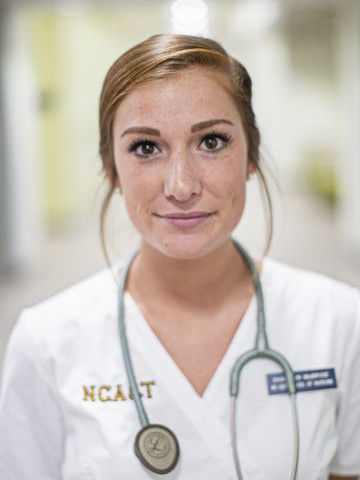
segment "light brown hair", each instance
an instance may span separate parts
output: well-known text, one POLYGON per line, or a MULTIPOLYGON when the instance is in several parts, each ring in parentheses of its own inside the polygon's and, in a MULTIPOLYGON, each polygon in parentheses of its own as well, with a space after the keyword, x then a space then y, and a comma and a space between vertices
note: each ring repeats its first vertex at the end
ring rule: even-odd
POLYGON ((268 231, 265 252, 269 250, 273 233, 272 204, 268 186, 263 170, 259 151, 260 135, 252 105, 252 84, 250 76, 244 66, 236 59, 229 55, 223 47, 215 40, 208 38, 188 35, 174 34, 157 34, 134 46, 121 55, 111 66, 105 77, 100 97, 99 116, 100 142, 99 149, 105 181, 109 182, 109 187, 102 204, 100 216, 100 229, 102 249, 109 265, 110 261, 108 256, 104 234, 106 214, 116 186, 116 180, 117 174, 114 161, 113 148, 113 122, 116 110, 123 99, 136 88, 147 83, 167 78, 188 68, 201 67, 215 74, 218 80, 230 94, 242 119, 247 141, 249 163, 258 177, 266 201, 268 221, 268 231))

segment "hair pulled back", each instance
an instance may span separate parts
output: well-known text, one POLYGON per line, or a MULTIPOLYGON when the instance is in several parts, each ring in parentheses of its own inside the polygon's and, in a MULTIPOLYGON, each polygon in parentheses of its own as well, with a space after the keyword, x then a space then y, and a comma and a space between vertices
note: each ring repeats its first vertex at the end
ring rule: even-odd
POLYGON ((259 179, 267 203, 268 225, 268 233, 265 253, 269 249, 272 237, 272 205, 268 186, 262 169, 259 151, 260 135, 252 105, 252 84, 250 76, 244 66, 236 59, 228 54, 224 48, 215 40, 208 38, 189 35, 175 34, 158 34, 150 37, 144 41, 133 46, 123 54, 112 64, 105 77, 100 95, 99 112, 99 126, 100 134, 99 149, 104 177, 109 185, 101 207, 100 218, 101 245, 109 265, 110 263, 104 236, 105 220, 109 205, 116 187, 116 171, 113 152, 113 123, 116 110, 123 99, 138 87, 148 83, 167 78, 186 69, 197 67, 201 67, 215 74, 222 85, 231 96, 242 119, 246 137, 248 150, 248 160, 259 179))

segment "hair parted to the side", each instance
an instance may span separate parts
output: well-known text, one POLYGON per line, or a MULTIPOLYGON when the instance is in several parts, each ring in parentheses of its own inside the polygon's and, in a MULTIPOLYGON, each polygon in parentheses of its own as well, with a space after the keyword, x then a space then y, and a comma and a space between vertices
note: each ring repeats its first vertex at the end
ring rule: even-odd
POLYGON ((267 208, 267 240, 265 254, 269 250, 273 232, 272 204, 268 185, 262 168, 259 150, 260 140, 260 135, 252 105, 252 82, 246 69, 238 60, 228 54, 224 48, 215 40, 208 38, 189 35, 175 34, 158 34, 150 37, 144 41, 133 46, 118 58, 112 65, 106 74, 100 96, 99 111, 99 119, 100 139, 99 152, 102 162, 102 168, 105 180, 110 184, 102 204, 100 215, 100 231, 102 248, 109 266, 111 264, 105 243, 105 224, 106 214, 116 186, 116 171, 113 152, 113 121, 117 107, 126 96, 138 87, 147 83, 167 78, 184 70, 195 67, 201 67, 214 73, 221 84, 231 95, 242 119, 247 140, 248 154, 248 160, 258 177, 267 208))

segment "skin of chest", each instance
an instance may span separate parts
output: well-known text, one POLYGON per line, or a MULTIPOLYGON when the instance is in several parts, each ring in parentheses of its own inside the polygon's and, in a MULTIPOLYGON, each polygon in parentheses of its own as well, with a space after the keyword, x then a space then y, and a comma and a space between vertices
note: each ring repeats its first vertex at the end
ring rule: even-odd
POLYGON ((165 302, 147 303, 136 301, 144 317, 162 344, 189 381, 198 395, 202 396, 213 375, 226 352, 252 299, 253 291, 251 284, 241 297, 234 294, 232 299, 216 312, 203 310, 196 312, 183 306, 171 306, 165 302))

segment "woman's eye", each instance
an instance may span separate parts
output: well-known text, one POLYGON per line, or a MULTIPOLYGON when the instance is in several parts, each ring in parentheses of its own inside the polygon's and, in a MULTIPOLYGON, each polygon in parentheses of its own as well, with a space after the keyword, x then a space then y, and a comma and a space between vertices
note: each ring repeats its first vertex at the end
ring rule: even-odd
MULTIPOLYGON (((218 132, 212 131, 203 137, 200 144, 204 143, 206 147, 206 151, 211 152, 216 152, 221 150, 226 147, 226 144, 230 141, 231 137, 230 135, 224 132, 218 132)), ((128 152, 134 152, 136 156, 145 158, 150 157, 157 153, 155 149, 159 150, 156 144, 152 141, 145 138, 137 138, 129 145, 128 152)))
POLYGON ((201 144, 202 143, 204 142, 206 146, 209 151, 218 151, 223 149, 230 140, 231 136, 224 132, 212 132, 203 137, 201 144), (220 148, 216 148, 219 144, 220 143, 220 148), (219 143, 219 139, 223 141, 219 143), (221 145, 221 143, 223 143, 223 145, 221 145))
POLYGON ((135 152, 136 155, 140 157, 146 157, 150 156, 154 154, 154 147, 156 147, 155 143, 149 140, 145 139, 138 139, 133 141, 130 145, 128 149, 129 152, 135 152))

